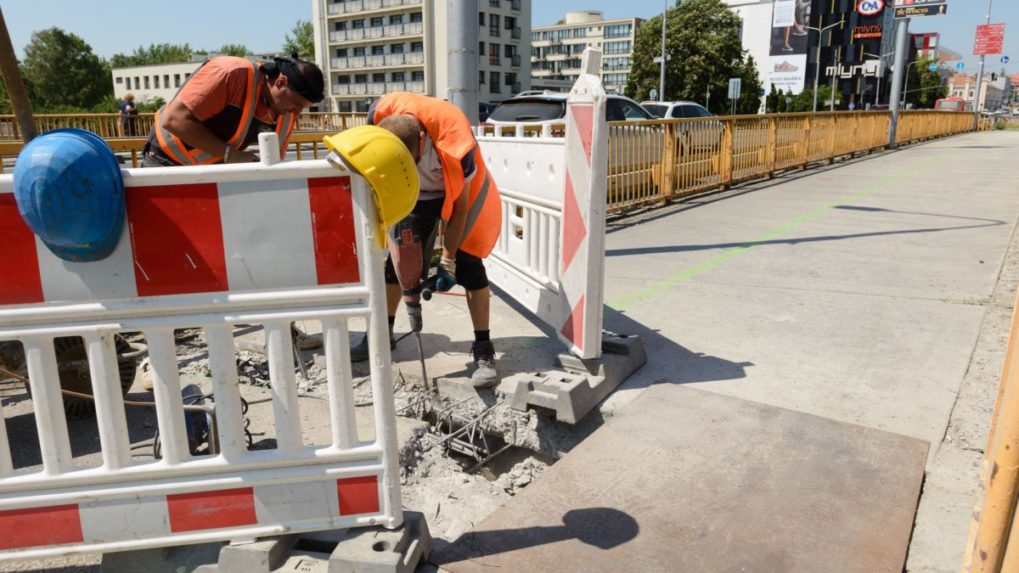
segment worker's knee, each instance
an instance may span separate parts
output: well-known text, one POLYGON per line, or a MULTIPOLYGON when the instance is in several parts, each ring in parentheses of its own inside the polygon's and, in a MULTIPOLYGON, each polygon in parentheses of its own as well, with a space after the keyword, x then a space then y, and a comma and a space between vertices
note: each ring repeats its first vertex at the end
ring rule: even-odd
POLYGON ((467 290, 480 290, 488 287, 489 283, 487 275, 482 259, 459 250, 456 255, 456 281, 467 290))

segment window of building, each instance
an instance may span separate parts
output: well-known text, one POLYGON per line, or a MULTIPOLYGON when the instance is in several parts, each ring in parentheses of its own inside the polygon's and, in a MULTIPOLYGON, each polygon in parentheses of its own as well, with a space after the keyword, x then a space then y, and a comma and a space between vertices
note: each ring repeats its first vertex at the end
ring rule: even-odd
POLYGON ((165 74, 163 77, 163 84, 164 88, 169 88, 170 86, 170 78, 169 74, 165 74))
POLYGON ((491 43, 489 47, 489 64, 494 65, 499 65, 500 61, 500 45, 496 43, 491 43))
POLYGON ((412 76, 412 81, 417 82, 425 81, 424 80, 424 72, 420 70, 416 70, 411 72, 412 76))
POLYGON ((347 85, 350 84, 350 77, 346 75, 342 75, 337 77, 337 84, 343 85, 347 85))
POLYGON ((485 53, 485 42, 479 42, 479 55, 484 57, 485 53))
POLYGON ((511 30, 516 27, 516 17, 505 16, 504 20, 505 24, 505 29, 511 30))
POLYGON ((352 29, 363 29, 365 26, 365 21, 362 19, 358 19, 360 20, 355 20, 351 21, 351 25, 352 29))
POLYGON ((362 47, 357 47, 353 48, 353 56, 357 57, 360 56, 364 56, 366 52, 365 51, 365 47, 361 46, 362 47))
POLYGON ((375 83, 384 83, 385 81, 386 74, 384 73, 373 73, 372 76, 372 82, 375 83))
POLYGON ((605 48, 604 52, 607 54, 618 54, 629 53, 631 50, 631 42, 627 41, 616 41, 612 42, 605 42, 605 48))
POLYGON ((483 86, 486 82, 485 81, 485 71, 479 71, 479 84, 483 86))
POLYGON ((415 42, 411 42, 410 46, 411 48, 411 52, 423 52, 423 42, 419 41, 413 41, 415 42))
POLYGON ((401 82, 405 81, 405 72, 400 71, 402 72, 393 72, 392 75, 392 81, 397 82, 401 82))
POLYGON ((367 83, 367 74, 355 74, 354 77, 354 83, 357 84, 362 84, 367 83))
POLYGON ((131 80, 130 76, 125 78, 121 78, 125 85, 126 89, 131 89, 131 80))
POLYGON ((404 44, 400 43, 390 44, 390 54, 400 54, 404 53, 404 44))
POLYGON ((403 14, 398 14, 389 16, 389 25, 398 25, 403 23, 403 14))
POLYGON ((384 17, 371 17, 369 22, 370 27, 380 27, 384 26, 385 21, 384 17))
POLYGON ((336 50, 336 57, 339 58, 344 58, 348 56, 348 49, 346 48, 341 48, 336 50))
POLYGON ((353 108, 352 102, 348 101, 342 101, 338 103, 339 107, 339 111, 343 113, 351 113, 353 108))
POLYGON ((508 45, 504 45, 504 56, 507 58, 512 58, 512 57, 515 53, 515 47, 514 45, 506 44, 508 45))
POLYGON ((160 85, 160 78, 157 74, 153 78, 154 89, 159 89, 160 85))
POLYGON ((371 47, 371 54, 374 55, 383 55, 384 53, 384 46, 382 45, 376 45, 371 47))
POLYGON ((491 71, 493 72, 489 72, 489 79, 490 93, 500 93, 500 72, 491 71))
POLYGON ((489 18, 489 35, 497 37, 501 34, 499 27, 500 23, 500 19, 499 15, 495 14, 491 14, 489 18))
POLYGON ((500 0, 489 0, 489 5, 490 7, 499 8, 500 6, 500 0))
POLYGON ((337 31, 345 31, 347 28, 347 24, 346 20, 341 22, 336 22, 334 25, 334 30, 337 31))
POLYGON ((484 26, 485 24, 485 13, 483 12, 479 12, 479 26, 484 26))
POLYGON ((419 23, 423 21, 423 14, 420 12, 415 12, 410 14, 410 22, 413 23, 419 23))
POLYGON ((517 73, 507 72, 505 75, 505 85, 511 86, 517 82, 517 73))
MULTIPOLYGON (((190 73, 185 73, 185 74, 184 78, 186 82, 189 78, 190 78, 192 74, 190 73)), ((136 83, 137 85, 137 82, 136 83)))
POLYGON ((370 106, 370 102, 360 101, 355 102, 355 108, 357 112, 363 113, 367 112, 370 106))
POLYGON ((150 87, 150 76, 144 76, 144 87, 145 89, 149 89, 150 87))

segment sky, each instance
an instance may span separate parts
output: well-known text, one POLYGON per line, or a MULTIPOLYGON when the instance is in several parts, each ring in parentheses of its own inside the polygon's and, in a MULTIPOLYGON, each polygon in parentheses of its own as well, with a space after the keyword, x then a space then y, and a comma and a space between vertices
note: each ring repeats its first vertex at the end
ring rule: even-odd
MULTIPOLYGON (((135 48, 155 43, 189 43, 192 48, 213 50, 225 44, 241 44, 256 52, 278 51, 287 34, 298 20, 310 20, 312 0, 177 0, 173 2, 146 0, 0 0, 0 4, 17 54, 21 58, 33 32, 55 26, 82 37, 98 55, 108 58, 117 53, 131 53, 135 48)), ((978 58, 971 55, 976 25, 985 23, 987 0, 949 0, 948 16, 914 18, 909 29, 913 32, 941 32, 943 46, 966 56, 967 72, 975 72, 978 58)), ((601 10, 607 18, 633 17, 650 18, 662 12, 666 0, 532 0, 532 26, 550 25, 563 18, 566 12, 576 10, 601 10)), ((1014 73, 1019 71, 1019 0, 994 0, 991 21, 1008 25, 1004 53, 1013 61, 1008 68, 1014 73)), ((992 56, 988 58, 988 70, 1001 71, 1000 56, 992 56)))

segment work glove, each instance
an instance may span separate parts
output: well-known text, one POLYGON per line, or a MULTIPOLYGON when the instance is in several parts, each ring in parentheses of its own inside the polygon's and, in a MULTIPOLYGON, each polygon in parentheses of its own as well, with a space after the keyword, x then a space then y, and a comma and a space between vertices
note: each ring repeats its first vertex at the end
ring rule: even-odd
POLYGON ((439 292, 446 292, 456 286, 457 282, 455 277, 456 271, 455 261, 447 258, 442 258, 438 265, 437 273, 434 279, 435 290, 439 292))
POLYGON ((406 306, 411 331, 416 332, 421 332, 423 328, 422 307, 420 303, 407 303, 406 306))

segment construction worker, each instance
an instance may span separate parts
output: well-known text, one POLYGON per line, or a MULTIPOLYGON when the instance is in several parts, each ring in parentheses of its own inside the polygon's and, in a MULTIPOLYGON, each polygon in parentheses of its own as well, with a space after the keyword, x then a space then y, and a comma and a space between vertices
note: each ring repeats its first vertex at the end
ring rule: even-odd
POLYGON ((122 136, 129 137, 135 135, 135 126, 138 115, 138 110, 134 100, 136 99, 131 92, 125 94, 123 100, 118 106, 119 116, 122 132, 122 136))
POLYGON ((299 113, 322 99, 324 82, 322 72, 315 64, 300 60, 293 53, 292 57, 277 57, 271 62, 252 62, 244 58, 225 56, 210 59, 189 78, 171 101, 156 113, 154 124, 144 149, 143 163, 145 167, 249 162, 257 161, 257 154, 245 150, 249 145, 257 143, 258 133, 274 130, 279 136, 281 156, 285 154, 286 147, 299 113))
MULTIPOLYGON (((417 163, 420 193, 413 212, 396 227, 400 232, 390 234, 390 241, 420 240, 421 256, 396 261, 397 265, 414 264, 422 265, 420 269, 395 269, 392 254, 386 264, 387 300, 391 339, 394 319, 403 292, 399 278, 412 274, 427 277, 439 220, 445 224, 441 257, 435 277, 429 278, 429 285, 438 291, 447 291, 457 284, 463 284, 474 330, 472 383, 476 386, 491 386, 498 383, 494 348, 490 338, 489 321, 490 288, 482 259, 488 256, 497 241, 501 225, 501 204, 497 188, 487 170, 467 117, 453 104, 432 97, 408 93, 390 93, 377 100, 369 110, 368 123, 390 130, 407 146, 417 163)), ((420 309, 408 300, 408 311, 413 331, 421 330, 420 309)), ((365 360, 368 355, 367 337, 350 350, 354 361, 365 360)))

